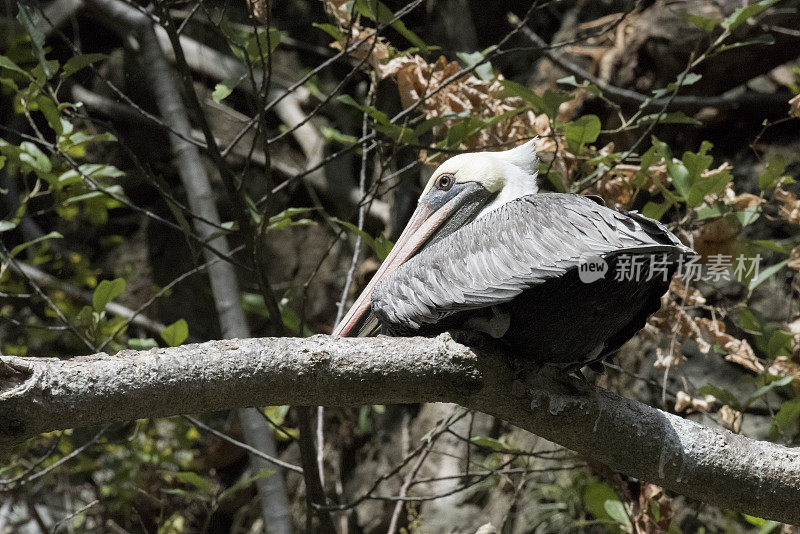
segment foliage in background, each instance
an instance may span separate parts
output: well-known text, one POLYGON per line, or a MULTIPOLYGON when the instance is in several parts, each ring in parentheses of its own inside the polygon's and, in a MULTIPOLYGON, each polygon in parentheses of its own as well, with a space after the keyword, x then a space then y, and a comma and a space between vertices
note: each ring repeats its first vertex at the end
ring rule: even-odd
MULTIPOLYGON (((331 125, 320 127, 331 150, 367 158, 374 180, 361 190, 363 204, 399 185, 400 164, 393 160, 402 149, 414 152, 409 168, 431 166, 460 150, 499 149, 535 137, 543 182, 556 191, 595 194, 619 209, 635 209, 663 221, 708 262, 715 254, 765 258, 759 274, 725 284, 676 282, 643 336, 650 336, 656 349, 655 365, 663 375, 682 373, 687 345, 706 358, 721 358, 740 367, 735 388, 712 377, 674 392, 675 412, 704 412, 737 433, 749 417, 767 415, 770 439, 796 446, 800 436, 800 321, 767 321, 753 298, 768 290, 787 298, 800 270, 800 203, 792 187, 797 153, 761 152, 755 190, 737 183, 734 165, 716 158, 710 141, 682 153, 653 133, 656 124, 695 129, 702 121, 667 107, 655 114, 648 105, 655 99, 669 98, 702 80, 695 71, 705 58, 736 48, 770 43, 769 37, 752 44, 732 39, 738 27, 771 7, 770 0, 743 7, 721 20, 688 14, 689 22, 709 35, 707 46, 670 85, 653 91, 638 109, 623 111, 603 88, 567 75, 545 89, 504 77, 496 64, 505 43, 444 56, 401 20, 404 12, 370 0, 324 2, 329 17, 313 23, 353 70, 345 79, 319 81, 309 72, 302 87, 311 89, 307 109, 324 115, 331 125), (585 103, 598 100, 612 107, 620 120, 609 125, 585 103), (389 95, 379 99, 347 82, 353 77, 389 95), (609 137, 628 132, 637 141, 619 150, 609 137)), ((114 255, 122 239, 114 230, 132 213, 162 223, 124 189, 116 151, 126 148, 63 90, 77 79, 99 78, 112 53, 66 53, 37 30, 38 11, 21 6, 18 31, 8 35, 0 59, 0 85, 14 118, 0 136, 1 191, 8 207, 0 223, 1 352, 5 354, 62 355, 179 345, 206 332, 179 317, 131 332, 134 318, 111 306, 125 299, 139 316, 154 302, 174 300, 173 285, 148 288, 147 299, 133 297, 125 275, 102 268, 104 256, 114 255), (98 250, 82 245, 87 236, 98 250)), ((73 430, 31 439, 0 472, 0 492, 55 492, 59 484, 78 483, 95 499, 80 499, 88 507, 68 519, 77 531, 135 513, 160 532, 196 531, 224 512, 242 525, 258 512, 252 502, 252 484, 273 472, 242 473, 226 478, 230 464, 221 441, 203 437, 193 423, 177 418, 135 422, 96 432, 73 430), (41 485, 32 490, 32 472, 41 485)), ((530 525, 556 530, 601 525, 613 532, 680 531, 671 497, 642 483, 634 496, 628 485, 582 466, 562 465, 563 473, 539 479, 525 472, 533 466, 505 427, 492 436, 470 436, 473 467, 494 473, 470 489, 476 496, 513 481, 532 494, 530 525)), ((390 236, 325 208, 310 194, 296 192, 275 206, 263 201, 277 186, 241 182, 245 215, 220 225, 219 232, 246 240, 256 229, 277 242, 294 232, 327 229, 339 241, 343 235, 363 242, 369 256, 380 262, 392 247, 390 236)), ((255 116, 265 103, 244 105, 290 37, 285 32, 198 3, 242 73, 210 84, 209 97, 218 105, 238 106, 255 116)), ((379 434, 388 417, 384 406, 367 406, 336 414, 339 444, 344 450, 379 434)), ((317 333, 306 318, 308 281, 298 277, 277 291, 281 323, 293 336, 317 333)), ((169 190, 170 184, 160 176, 153 184, 193 252, 194 267, 200 267, 199 245, 187 221, 192 215, 169 190)), ((296 443, 297 429, 287 407, 269 407, 264 410, 284 451, 296 443)), ((240 300, 254 325, 271 317, 264 296, 250 283, 240 300)), ((755 518, 723 515, 719 525, 754 525, 766 533, 778 526, 755 518)), ((266 135, 282 136, 300 127, 285 125, 266 135)), ((800 93, 800 73, 790 91, 800 93)), ((424 516, 411 520, 424 530, 424 516)), ((797 96, 791 111, 799 117, 797 96)))

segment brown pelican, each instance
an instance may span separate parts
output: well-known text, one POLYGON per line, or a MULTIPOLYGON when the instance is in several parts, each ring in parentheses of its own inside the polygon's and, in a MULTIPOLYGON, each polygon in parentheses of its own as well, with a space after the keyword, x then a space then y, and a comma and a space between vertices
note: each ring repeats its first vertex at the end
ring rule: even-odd
POLYGON ((645 325, 647 318, 658 310, 681 255, 694 253, 660 223, 635 212, 620 213, 582 195, 537 192, 538 159, 532 141, 507 151, 460 154, 449 159, 436 170, 419 198, 418 206, 388 257, 333 333, 337 335, 370 335, 383 326, 384 332, 395 335, 431 335, 454 329, 477 331, 494 337, 514 353, 538 361, 575 369, 613 353, 645 325), (620 267, 638 265, 639 269, 620 276, 620 267))

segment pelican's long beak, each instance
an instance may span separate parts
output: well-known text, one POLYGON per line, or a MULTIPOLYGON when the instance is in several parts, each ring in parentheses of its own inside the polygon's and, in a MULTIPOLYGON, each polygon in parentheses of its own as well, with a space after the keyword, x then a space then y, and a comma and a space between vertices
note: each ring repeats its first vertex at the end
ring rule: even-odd
POLYGON ((374 288, 381 279, 408 260, 416 253, 451 214, 457 204, 457 199, 453 198, 435 211, 427 202, 421 201, 395 245, 367 286, 355 302, 344 318, 333 331, 333 335, 347 337, 354 329, 357 334, 368 335, 377 325, 376 320, 368 329, 364 323, 367 318, 371 302, 371 295, 374 288))

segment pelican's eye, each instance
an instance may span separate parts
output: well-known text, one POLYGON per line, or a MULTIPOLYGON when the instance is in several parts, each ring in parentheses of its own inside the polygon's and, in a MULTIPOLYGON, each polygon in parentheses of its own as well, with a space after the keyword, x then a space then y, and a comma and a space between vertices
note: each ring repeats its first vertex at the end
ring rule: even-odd
POLYGON ((453 186, 455 182, 455 177, 451 174, 441 174, 436 180, 435 185, 437 189, 444 191, 448 191, 453 186))

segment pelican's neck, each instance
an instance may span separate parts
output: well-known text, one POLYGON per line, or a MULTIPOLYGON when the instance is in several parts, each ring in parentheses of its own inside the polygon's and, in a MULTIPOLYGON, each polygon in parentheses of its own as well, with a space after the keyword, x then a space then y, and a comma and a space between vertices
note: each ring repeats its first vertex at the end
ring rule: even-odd
POLYGON ((479 218, 512 201, 538 192, 537 179, 536 175, 531 176, 521 171, 519 173, 506 177, 504 185, 492 201, 486 204, 476 217, 479 218))

